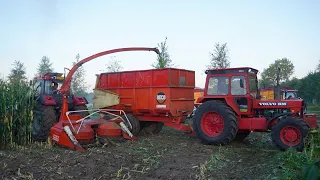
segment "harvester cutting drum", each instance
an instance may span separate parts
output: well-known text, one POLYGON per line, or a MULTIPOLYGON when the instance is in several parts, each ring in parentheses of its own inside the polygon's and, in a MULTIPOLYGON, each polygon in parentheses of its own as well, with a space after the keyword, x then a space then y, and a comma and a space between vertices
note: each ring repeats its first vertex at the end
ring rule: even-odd
POLYGON ((100 143, 105 143, 104 138, 110 138, 136 140, 136 136, 142 131, 152 134, 159 133, 164 126, 191 133, 195 133, 201 141, 207 144, 220 144, 225 145, 234 140, 241 140, 245 138, 253 131, 267 132, 271 130, 271 137, 274 143, 281 149, 294 148, 301 151, 304 146, 304 141, 310 129, 317 129, 316 114, 304 114, 305 103, 302 99, 278 100, 262 100, 257 86, 257 70, 250 67, 207 70, 206 84, 204 90, 200 90, 195 90, 195 72, 183 69, 171 68, 116 72, 112 73, 104 73, 97 75, 94 96, 93 108, 89 114, 87 109, 76 110, 70 109, 68 98, 70 94, 70 83, 72 75, 81 65, 95 58, 108 54, 125 51, 153 51, 159 54, 158 48, 123 48, 102 52, 82 60, 71 69, 59 90, 63 97, 59 120, 50 128, 50 138, 59 145, 83 151, 82 145, 93 143, 98 139, 100 143), (199 91, 202 95, 195 101, 194 95, 199 91), (94 114, 99 114, 100 118, 92 118, 94 114), (187 119, 192 119, 188 124, 187 119), (267 113, 272 110, 272 114, 267 113))

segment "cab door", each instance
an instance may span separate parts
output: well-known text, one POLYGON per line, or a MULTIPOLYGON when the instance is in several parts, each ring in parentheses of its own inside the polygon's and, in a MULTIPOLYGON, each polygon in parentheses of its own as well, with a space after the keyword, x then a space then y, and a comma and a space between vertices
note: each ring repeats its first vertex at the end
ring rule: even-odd
POLYGON ((251 108, 249 106, 253 103, 249 103, 250 99, 250 95, 249 95, 247 87, 246 76, 242 75, 237 75, 235 76, 231 76, 231 89, 230 93, 233 97, 234 102, 235 102, 239 109, 241 113, 245 114, 249 113, 251 108))

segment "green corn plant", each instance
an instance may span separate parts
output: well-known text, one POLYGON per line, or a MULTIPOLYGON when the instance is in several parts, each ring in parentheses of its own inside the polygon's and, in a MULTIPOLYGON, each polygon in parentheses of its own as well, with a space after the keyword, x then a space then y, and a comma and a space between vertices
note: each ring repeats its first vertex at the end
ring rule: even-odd
POLYGON ((311 146, 308 150, 310 158, 310 163, 307 165, 303 167, 303 179, 306 179, 311 180, 316 179, 314 180, 320 179, 320 131, 318 128, 317 133, 313 134, 310 140, 310 146, 311 146))
POLYGON ((29 84, 25 82, 21 81, 7 82, 3 80, 0 80, 0 128, 0 149, 11 147, 30 144, 31 142, 31 126, 33 118, 33 112, 34 102, 33 95, 34 97, 34 92, 32 88, 33 84, 31 83, 29 84))

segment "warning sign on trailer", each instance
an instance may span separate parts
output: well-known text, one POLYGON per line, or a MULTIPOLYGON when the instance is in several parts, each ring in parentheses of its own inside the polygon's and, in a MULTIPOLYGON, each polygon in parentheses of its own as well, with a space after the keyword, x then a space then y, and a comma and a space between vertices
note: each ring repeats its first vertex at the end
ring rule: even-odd
POLYGON ((163 104, 166 100, 166 95, 164 93, 160 92, 159 92, 156 97, 156 99, 159 104, 163 104))

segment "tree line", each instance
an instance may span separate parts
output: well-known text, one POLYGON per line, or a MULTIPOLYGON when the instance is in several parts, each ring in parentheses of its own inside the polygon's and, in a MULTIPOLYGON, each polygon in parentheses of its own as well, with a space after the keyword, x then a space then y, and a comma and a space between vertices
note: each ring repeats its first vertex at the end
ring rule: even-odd
MULTIPOLYGON (((262 71, 259 81, 259 88, 274 87, 276 86, 277 72, 277 68, 281 69, 279 76, 280 83, 280 87, 289 87, 298 90, 298 95, 310 103, 316 104, 320 103, 320 60, 316 69, 312 70, 304 77, 300 79, 295 77, 291 77, 294 73, 294 69, 295 67, 291 60, 285 57, 276 60, 262 71)), ((206 66, 207 69, 225 68, 229 68, 231 65, 228 46, 227 48, 227 43, 222 43, 216 42, 213 47, 213 51, 209 53, 209 62, 206 66)), ((173 63, 168 48, 166 36, 164 41, 158 44, 158 48, 160 52, 155 61, 151 66, 157 69, 163 68, 176 67, 177 65, 173 63)), ((86 72, 81 66, 72 77, 72 85, 75 95, 84 96, 88 95, 88 87, 85 81, 86 72)), ((22 61, 15 61, 8 77, 9 81, 18 80, 26 80, 26 69, 22 61)), ((53 64, 48 56, 43 56, 40 61, 37 68, 37 75, 44 74, 50 72, 54 72, 53 64)), ((105 72, 117 72, 122 70, 121 61, 117 60, 115 56, 111 56, 109 61, 106 65, 105 72)), ((80 60, 80 56, 78 53, 72 63, 74 65, 80 60)))

